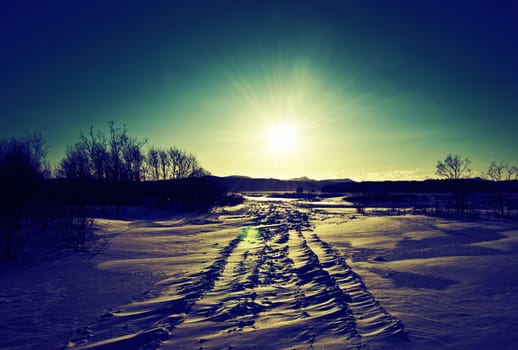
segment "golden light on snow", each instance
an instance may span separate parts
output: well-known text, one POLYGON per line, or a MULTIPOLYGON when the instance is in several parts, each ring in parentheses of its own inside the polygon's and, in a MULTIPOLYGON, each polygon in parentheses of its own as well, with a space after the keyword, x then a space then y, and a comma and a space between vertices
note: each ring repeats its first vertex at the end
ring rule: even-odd
POLYGON ((296 143, 296 133, 294 127, 284 124, 279 124, 273 126, 270 131, 269 139, 270 145, 271 150, 276 153, 286 153, 291 151, 295 149, 296 143))

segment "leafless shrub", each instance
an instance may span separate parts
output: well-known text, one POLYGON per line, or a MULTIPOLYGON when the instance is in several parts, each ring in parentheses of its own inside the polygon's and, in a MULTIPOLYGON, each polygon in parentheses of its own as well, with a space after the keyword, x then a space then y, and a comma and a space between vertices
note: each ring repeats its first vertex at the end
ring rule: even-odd
POLYGON ((63 210, 56 219, 56 224, 57 228, 61 233, 65 244, 65 248, 78 252, 93 252, 98 251, 105 247, 108 242, 107 236, 96 234, 95 219, 88 216, 85 210, 81 208, 78 210, 68 208, 63 210))

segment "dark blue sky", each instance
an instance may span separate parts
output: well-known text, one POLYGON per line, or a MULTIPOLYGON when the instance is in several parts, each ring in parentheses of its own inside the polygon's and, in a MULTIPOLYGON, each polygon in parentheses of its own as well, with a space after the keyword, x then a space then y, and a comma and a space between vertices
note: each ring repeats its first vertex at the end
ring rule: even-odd
POLYGON ((128 125, 129 133, 161 146, 177 145, 197 154, 203 165, 217 175, 341 177, 366 178, 400 178, 433 176, 435 162, 451 152, 472 158, 474 170, 483 170, 491 160, 518 162, 518 5, 505 1, 211 1, 21 1, 0 5, 0 94, 1 138, 35 131, 43 133, 51 147, 50 158, 56 161, 63 156, 65 147, 78 139, 79 132, 91 126, 104 129, 109 120, 128 125), (295 129, 296 141, 290 153, 278 155, 267 145, 269 129, 281 123, 295 129))

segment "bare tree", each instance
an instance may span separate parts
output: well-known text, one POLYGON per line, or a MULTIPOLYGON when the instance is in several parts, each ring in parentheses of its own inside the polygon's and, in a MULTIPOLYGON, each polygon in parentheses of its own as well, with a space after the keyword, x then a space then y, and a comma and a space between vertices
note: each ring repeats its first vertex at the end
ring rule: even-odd
POLYGON ((125 177, 130 181, 135 181, 137 182, 142 180, 144 169, 144 160, 145 158, 142 152, 142 148, 146 141, 145 139, 141 141, 134 138, 129 138, 129 139, 123 150, 124 167, 127 173, 125 177))
POLYGON ((505 181, 518 180, 518 167, 514 166, 510 166, 508 163, 504 162, 496 163, 494 160, 489 166, 487 172, 487 176, 490 180, 495 181, 505 181))
POLYGON ((124 181, 140 181, 142 177, 144 158, 142 148, 146 141, 128 136, 126 127, 117 128, 112 121, 109 124, 109 139, 100 131, 95 131, 91 126, 88 134, 80 133, 80 141, 74 145, 67 148, 65 156, 60 165, 60 173, 67 178, 82 178, 91 177, 99 181, 123 182, 124 181))
POLYGON ((175 147, 165 149, 154 147, 149 148, 145 157, 141 148, 148 142, 128 136, 126 126, 116 127, 114 123, 109 122, 109 135, 105 136, 101 131, 95 131, 91 126, 88 135, 81 133, 80 141, 72 147, 67 148, 67 153, 60 165, 60 173, 67 178, 88 177, 114 184, 130 181, 139 181, 144 179, 144 174, 150 174, 153 180, 164 179, 177 179, 191 177, 200 177, 209 173, 200 166, 197 158, 193 155, 175 147))
POLYGON ((185 152, 182 152, 178 164, 178 178, 185 178, 189 177, 190 170, 191 168, 191 164, 193 161, 193 157, 185 152))
POLYGON ((171 161, 171 165, 172 173, 171 175, 172 179, 177 179, 181 177, 179 175, 180 171, 180 165, 182 161, 183 156, 183 152, 179 149, 175 147, 171 147, 168 149, 168 153, 171 161))
POLYGON ((158 180, 160 177, 160 165, 159 154, 156 148, 153 146, 148 150, 147 159, 147 164, 150 169, 151 177, 154 180, 158 180))
POLYGON ((170 173, 171 160, 167 152, 166 151, 162 149, 158 151, 158 153, 160 164, 160 168, 163 181, 164 180, 165 180, 169 177, 170 173))
POLYGON ((444 160, 445 161, 438 161, 436 167, 436 174, 447 179, 451 180, 455 180, 460 179, 471 174, 471 169, 469 168, 471 161, 466 158, 462 159, 459 155, 454 155, 448 154, 444 160))
POLYGON ((186 157, 187 158, 186 163, 186 177, 199 177, 209 175, 209 172, 201 167, 198 160, 195 156, 191 154, 187 154, 186 157))
POLYGON ((470 175, 471 171, 470 167, 471 161, 466 158, 462 158, 458 155, 448 154, 444 160, 445 161, 438 161, 436 167, 436 174, 448 180, 453 182, 452 184, 454 187, 453 193, 457 214, 464 215, 465 207, 466 199, 465 201, 466 194, 464 189, 460 180, 470 175))
POLYGON ((100 131, 95 131, 91 125, 88 135, 84 135, 81 131, 79 144, 76 148, 78 152, 83 152, 89 159, 90 172, 96 180, 101 181, 107 178, 109 170, 109 156, 106 138, 100 131))
POLYGON ((125 169, 123 169, 123 151, 125 146, 128 141, 126 126, 124 125, 122 129, 114 127, 114 122, 109 122, 109 130, 110 134, 109 139, 109 157, 110 175, 110 179, 112 182, 119 183, 125 180, 124 177, 125 169))
POLYGON ((190 177, 198 177, 208 175, 208 172, 201 167, 197 158, 193 155, 176 147, 169 147, 168 152, 171 162, 171 169, 173 179, 178 179, 190 177))
POLYGON ((488 167, 487 171, 486 176, 489 180, 493 181, 493 191, 494 199, 497 210, 500 215, 505 216, 509 216, 511 209, 509 208, 510 204, 503 188, 502 181, 507 181, 518 180, 518 167, 514 166, 510 166, 508 163, 504 162, 496 163, 494 160, 488 167))
POLYGON ((60 163, 59 170, 59 174, 64 177, 70 179, 84 179, 88 178, 92 176, 89 161, 88 153, 85 151, 82 143, 77 143, 72 146, 68 146, 65 153, 65 157, 60 163))
POLYGON ((91 126, 87 135, 80 133, 80 141, 73 146, 68 148, 65 157, 60 164, 60 173, 66 177, 79 179, 92 178, 98 181, 102 189, 97 191, 102 203, 103 213, 105 212, 105 205, 110 196, 117 202, 117 213, 119 212, 121 199, 121 183, 131 181, 139 181, 143 178, 144 161, 145 157, 142 152, 143 145, 148 141, 135 138, 129 136, 125 125, 117 128, 114 123, 110 121, 108 137, 101 131, 97 131, 91 126))
POLYGON ((142 153, 142 146, 148 141, 143 141, 133 138, 128 135, 126 126, 119 127, 115 127, 114 122, 109 122, 109 163, 110 175, 109 180, 111 181, 116 202, 116 215, 120 216, 120 211, 122 191, 120 184, 131 181, 140 181, 140 175, 144 157, 142 153))

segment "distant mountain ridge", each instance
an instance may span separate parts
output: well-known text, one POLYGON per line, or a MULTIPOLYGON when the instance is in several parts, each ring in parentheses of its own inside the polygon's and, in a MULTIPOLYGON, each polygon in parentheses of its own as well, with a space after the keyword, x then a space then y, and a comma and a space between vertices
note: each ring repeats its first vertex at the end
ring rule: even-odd
MULTIPOLYGON (((254 178, 243 176, 229 176, 225 177, 213 177, 230 192, 266 192, 275 191, 294 192, 301 188, 305 192, 323 192, 344 193, 348 192, 377 193, 404 192, 414 193, 451 192, 459 191, 470 192, 495 192, 495 182, 479 178, 475 178, 458 180, 441 180, 437 179, 408 181, 371 181, 357 182, 350 179, 341 179, 313 180, 303 177, 294 179, 284 180, 269 178, 254 178)), ((518 192, 518 181, 504 181, 499 184, 501 191, 508 192, 518 192)))
POLYGON ((290 192, 295 191, 300 187, 304 192, 319 191, 323 188, 321 187, 342 183, 353 183, 354 181, 350 179, 317 180, 313 180, 306 177, 294 178, 296 179, 283 180, 271 178, 253 178, 245 176, 231 175, 233 176, 218 177, 221 182, 225 185, 228 191, 232 192, 261 191, 285 191, 290 192))

